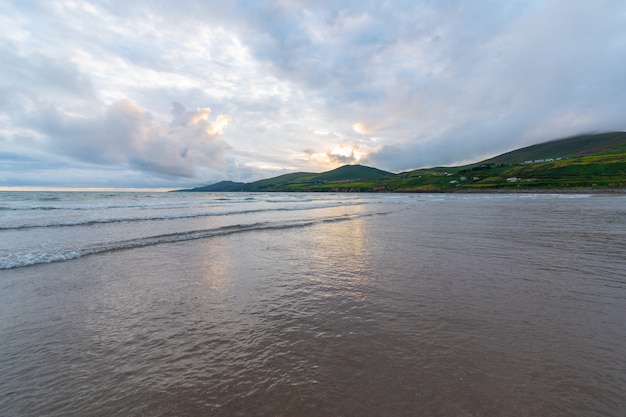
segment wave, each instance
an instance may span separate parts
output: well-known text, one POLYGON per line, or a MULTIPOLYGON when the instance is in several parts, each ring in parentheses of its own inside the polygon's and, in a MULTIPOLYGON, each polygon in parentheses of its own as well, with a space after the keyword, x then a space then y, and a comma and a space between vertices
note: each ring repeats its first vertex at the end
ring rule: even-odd
MULTIPOLYGON (((271 210, 256 209, 258 210, 245 210, 234 212, 220 212, 180 214, 165 216, 135 217, 118 218, 95 220, 56 222, 44 224, 26 225, 16 225, 0 226, 0 230, 18 230, 42 228, 88 226, 102 224, 125 223, 132 222, 171 220, 217 216, 223 216, 241 214, 248 214, 271 210)), ((280 210, 282 209, 276 209, 273 211, 280 210)))
POLYGON ((380 212, 356 215, 346 215, 338 217, 329 217, 325 218, 300 220, 289 222, 260 222, 248 224, 240 224, 221 227, 217 228, 173 233, 133 239, 95 244, 80 248, 75 248, 53 253, 31 254, 26 254, 0 261, 0 269, 11 269, 55 262, 65 261, 91 255, 114 251, 138 248, 168 243, 173 243, 221 236, 245 232, 256 231, 278 230, 311 226, 317 224, 347 221, 359 218, 387 214, 389 212, 380 212))
POLYGON ((175 201, 160 202, 126 203, 104 204, 83 204, 61 205, 39 205, 5 206, 0 206, 0 210, 23 211, 40 211, 57 210, 80 211, 106 210, 113 209, 131 209, 154 208, 174 208, 184 206, 216 206, 223 205, 225 201, 233 203, 249 203, 255 200, 242 199, 240 200, 226 199, 216 199, 212 200, 190 201, 177 202, 175 201))
POLYGON ((32 204, 13 206, 0 206, 0 211, 52 211, 56 210, 79 211, 89 211, 119 209, 167 209, 183 207, 215 207, 234 204, 247 203, 253 203, 261 201, 267 203, 306 203, 316 201, 320 202, 337 201, 337 198, 322 198, 314 200, 306 198, 270 198, 258 199, 254 197, 238 198, 219 197, 209 200, 169 201, 151 202, 131 203, 85 204, 76 204, 42 205, 32 204))
POLYGON ((62 252, 37 254, 27 254, 18 258, 6 260, 0 263, 0 269, 8 269, 45 263, 49 263, 74 259, 88 255, 119 250, 136 248, 165 243, 170 243, 228 234, 250 230, 255 228, 259 229, 263 228, 264 223, 254 223, 256 224, 227 226, 221 228, 160 235, 142 238, 91 245, 83 248, 68 250, 62 252))
POLYGON ((250 214, 265 212, 310 210, 339 207, 360 205, 366 203, 340 203, 336 204, 327 204, 313 205, 302 207, 283 207, 275 208, 212 212, 192 213, 183 213, 159 216, 129 217, 112 218, 96 220, 90 219, 74 221, 59 221, 42 224, 0 225, 0 230, 20 230, 41 228, 87 226, 102 224, 154 221, 187 219, 205 217, 250 214))

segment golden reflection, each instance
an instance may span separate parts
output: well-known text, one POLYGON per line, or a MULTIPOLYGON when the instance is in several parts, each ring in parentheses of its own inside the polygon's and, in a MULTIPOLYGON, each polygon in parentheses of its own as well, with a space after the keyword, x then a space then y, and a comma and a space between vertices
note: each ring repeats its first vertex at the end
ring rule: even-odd
POLYGON ((230 272, 232 267, 231 252, 231 239, 217 238, 219 239, 210 239, 206 240, 206 244, 202 245, 203 249, 197 263, 197 270, 195 271, 198 277, 205 278, 199 282, 203 289, 219 293, 227 293, 232 285, 230 272))
MULTIPOLYGON (((316 274, 316 279, 323 280, 329 285, 335 287, 339 286, 358 298, 363 296, 363 285, 367 283, 371 277, 369 261, 369 247, 368 218, 358 217, 366 213, 366 207, 359 205, 350 207, 348 216, 353 218, 348 220, 322 224, 321 233, 314 233, 314 249, 311 254, 312 260, 320 273, 316 274)), ((345 214, 346 207, 337 208, 338 217, 345 214)))

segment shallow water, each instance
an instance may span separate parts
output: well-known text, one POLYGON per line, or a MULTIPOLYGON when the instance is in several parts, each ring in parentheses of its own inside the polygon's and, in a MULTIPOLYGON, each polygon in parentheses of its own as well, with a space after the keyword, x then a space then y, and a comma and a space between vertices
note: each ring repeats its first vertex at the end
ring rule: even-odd
MULTIPOLYGON (((45 204, 63 205, 62 209, 8 210, 13 219, 0 221, 5 270, 0 270, 0 416, 112 415, 405 416, 622 416, 626 405, 626 203, 625 197, 537 195, 387 195, 129 194, 104 197, 53 194, 45 204), (59 254, 72 254, 67 261, 44 263, 59 254), (76 225, 48 226, 71 219, 76 225)), ((40 204, 33 195, 3 203, 14 208, 40 204)))

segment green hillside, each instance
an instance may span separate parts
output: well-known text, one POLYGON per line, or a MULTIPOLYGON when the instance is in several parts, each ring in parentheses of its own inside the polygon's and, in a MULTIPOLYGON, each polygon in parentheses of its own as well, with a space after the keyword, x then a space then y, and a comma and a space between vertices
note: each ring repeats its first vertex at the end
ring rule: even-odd
POLYGON ((295 173, 285 174, 280 176, 262 180, 247 184, 247 191, 271 191, 278 187, 284 186, 289 184, 305 182, 310 178, 319 174, 312 173, 299 172, 295 173))
POLYGON ((563 158, 577 158, 590 155, 619 154, 626 154, 626 132, 613 132, 609 133, 581 135, 538 144, 523 148, 500 155, 480 163, 505 163, 509 164, 522 163, 526 161, 530 161, 563 158))
POLYGON ((593 189, 626 188, 626 132, 613 132, 604 134, 584 135, 547 142, 515 150, 477 163, 456 167, 445 167, 416 170, 398 174, 388 186, 395 191, 417 192, 434 191, 464 191, 574 189, 593 189))
POLYGON ((355 181, 378 180, 384 178, 391 177, 395 174, 375 168, 359 165, 346 165, 335 169, 315 176, 312 180, 319 181, 355 181))
POLYGON ((346 165, 330 171, 317 174, 309 173, 302 173, 288 174, 264 180, 254 182, 247 185, 246 191, 337 191, 339 187, 342 191, 348 185, 346 191, 366 191, 379 181, 386 178, 391 178, 395 174, 374 168, 360 165, 346 165))
POLYGON ((236 183, 225 181, 211 185, 183 191, 247 191, 251 192, 268 191, 368 191, 383 179, 393 178, 396 174, 374 168, 360 165, 346 165, 330 171, 321 173, 310 173, 302 172, 287 174, 250 183, 236 183))
POLYGON ((348 165, 323 173, 293 173, 250 183, 223 182, 187 191, 303 191, 366 192, 464 192, 505 190, 596 189, 626 189, 626 131, 599 134, 578 136, 552 141, 523 148, 479 162, 463 166, 421 169, 395 174, 362 165, 348 165))
POLYGON ((180 190, 183 191, 199 191, 206 192, 224 192, 243 191, 247 185, 246 183, 227 181, 222 181, 217 183, 210 185, 195 188, 192 190, 180 190))

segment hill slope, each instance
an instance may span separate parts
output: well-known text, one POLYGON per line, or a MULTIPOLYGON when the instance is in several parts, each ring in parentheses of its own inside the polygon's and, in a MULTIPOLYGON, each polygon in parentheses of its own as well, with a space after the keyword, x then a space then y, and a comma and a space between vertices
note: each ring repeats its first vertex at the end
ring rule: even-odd
POLYGON ((182 191, 187 191, 210 192, 222 192, 243 191, 247 184, 246 183, 227 181, 222 181, 217 183, 201 187, 199 187, 189 190, 179 190, 182 191))
POLYGON ((534 145, 509 152, 495 157, 480 163, 506 163, 510 164, 521 163, 528 161, 563 158, 576 158, 591 155, 618 154, 626 154, 626 132, 613 132, 609 133, 581 135, 547 142, 534 145))
POLYGON ((283 175, 250 183, 235 183, 227 181, 186 191, 323 191, 346 192, 435 192, 511 190, 626 188, 626 131, 590 135, 584 135, 552 141, 515 150, 478 163, 455 167, 439 167, 415 170, 396 174, 360 165, 348 165, 320 174, 302 172, 283 175))
POLYGON ((317 174, 311 173, 300 173, 288 174, 247 184, 246 191, 317 191, 335 189, 337 184, 357 183, 363 181, 374 181, 391 177, 395 174, 374 168, 360 165, 346 165, 330 171, 317 174))
POLYGON ((452 191, 507 190, 570 189, 587 189, 626 188, 626 132, 614 132, 592 135, 584 135, 547 142, 509 152, 484 161, 459 167, 422 169, 399 174, 390 186, 396 191, 418 192, 423 191, 452 191))
POLYGON ((312 178, 312 180, 321 182, 324 181, 353 181, 372 180, 376 180, 392 176, 395 174, 375 168, 359 165, 346 165, 324 173, 319 174, 312 178))
POLYGON ((183 191, 248 191, 252 192, 261 191, 327 191, 332 190, 347 184, 352 184, 352 188, 365 181, 374 182, 387 178, 391 178, 396 174, 374 168, 360 165, 346 165, 330 171, 321 173, 311 173, 301 172, 286 174, 279 176, 250 183, 234 183, 227 181, 220 182, 215 184, 183 191))

